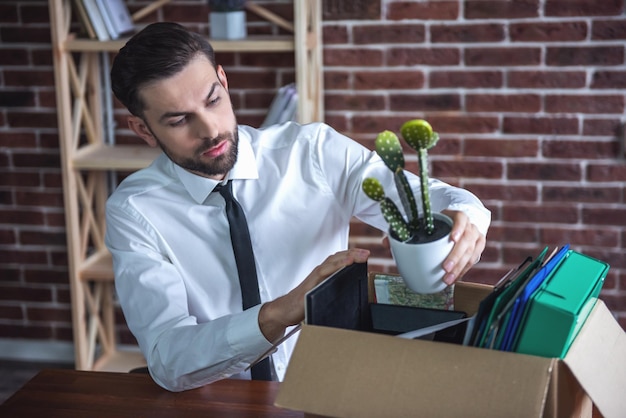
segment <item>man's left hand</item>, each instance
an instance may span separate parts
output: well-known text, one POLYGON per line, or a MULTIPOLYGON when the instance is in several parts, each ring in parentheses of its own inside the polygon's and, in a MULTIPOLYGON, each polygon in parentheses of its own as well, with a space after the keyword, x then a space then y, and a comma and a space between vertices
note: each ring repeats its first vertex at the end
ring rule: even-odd
POLYGON ((467 215, 460 211, 445 210, 441 212, 450 217, 453 221, 453 225, 451 233, 451 239, 455 244, 451 252, 444 262, 443 267, 446 272, 443 281, 449 285, 454 283, 479 261, 486 244, 486 239, 470 221, 467 215))

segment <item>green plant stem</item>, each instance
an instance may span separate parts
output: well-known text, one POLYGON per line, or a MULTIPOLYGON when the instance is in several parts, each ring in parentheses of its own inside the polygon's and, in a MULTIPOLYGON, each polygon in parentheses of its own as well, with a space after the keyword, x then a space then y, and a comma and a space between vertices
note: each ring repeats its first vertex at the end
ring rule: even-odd
POLYGON ((430 236, 434 231, 434 224, 430 201, 429 191, 428 160, 428 153, 426 148, 421 148, 418 150, 420 169, 421 193, 424 215, 424 222, 425 232, 430 236))
POLYGON ((408 216, 408 224, 411 236, 418 232, 420 226, 419 221, 419 217, 417 209, 416 201, 409 183, 403 170, 400 166, 396 171, 394 177, 397 189, 403 206, 408 216))

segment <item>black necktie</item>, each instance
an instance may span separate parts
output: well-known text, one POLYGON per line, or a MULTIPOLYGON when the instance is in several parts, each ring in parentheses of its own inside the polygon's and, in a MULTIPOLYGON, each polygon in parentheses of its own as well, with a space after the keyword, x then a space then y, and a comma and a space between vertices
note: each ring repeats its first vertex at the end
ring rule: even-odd
MULTIPOLYGON (((261 303, 260 298, 254 256, 245 215, 243 210, 232 194, 232 182, 228 181, 225 185, 217 185, 214 191, 218 191, 224 199, 226 204, 226 213, 229 224, 231 238, 240 284, 242 295, 243 308, 244 310, 257 305, 261 303)), ((266 358, 251 368, 252 380, 272 380, 270 366, 269 358, 266 358)))

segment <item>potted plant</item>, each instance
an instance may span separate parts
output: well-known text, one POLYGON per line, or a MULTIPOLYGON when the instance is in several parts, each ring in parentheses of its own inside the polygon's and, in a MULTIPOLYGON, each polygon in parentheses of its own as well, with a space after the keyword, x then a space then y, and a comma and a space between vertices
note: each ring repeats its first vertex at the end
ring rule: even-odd
POLYGON ((417 152, 419 161, 422 210, 421 215, 418 211, 415 197, 404 171, 404 158, 401 144, 396 134, 390 131, 381 132, 377 137, 375 143, 376 150, 385 164, 393 173, 396 187, 404 213, 400 209, 385 192, 379 180, 369 177, 364 180, 362 186, 363 190, 368 197, 379 202, 383 216, 389 224, 389 238, 391 250, 399 272, 409 288, 418 293, 434 293, 442 291, 447 286, 442 280, 445 273, 442 264, 454 245, 449 236, 452 226, 452 219, 442 214, 432 212, 430 198, 428 166, 428 150, 437 144, 439 137, 426 120, 416 119, 405 122, 400 129, 400 133, 408 145, 417 152))
POLYGON ((207 0, 210 8, 209 19, 210 35, 212 39, 225 39, 229 40, 238 39, 242 39, 247 36, 245 4, 247 0, 207 0))

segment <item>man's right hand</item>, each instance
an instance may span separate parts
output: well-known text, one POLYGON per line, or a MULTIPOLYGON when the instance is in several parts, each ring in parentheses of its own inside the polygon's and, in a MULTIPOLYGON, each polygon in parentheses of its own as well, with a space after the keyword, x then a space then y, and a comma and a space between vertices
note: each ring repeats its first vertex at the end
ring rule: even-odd
POLYGON ((346 266, 356 263, 361 263, 367 261, 370 253, 368 250, 355 248, 344 251, 338 252, 330 256, 310 273, 301 284, 287 294, 273 301, 265 303, 262 307, 259 314, 259 325, 262 332, 268 341, 273 342, 277 340, 283 336, 287 327, 299 324, 304 320, 304 302, 306 293, 312 289, 335 272, 346 266))

